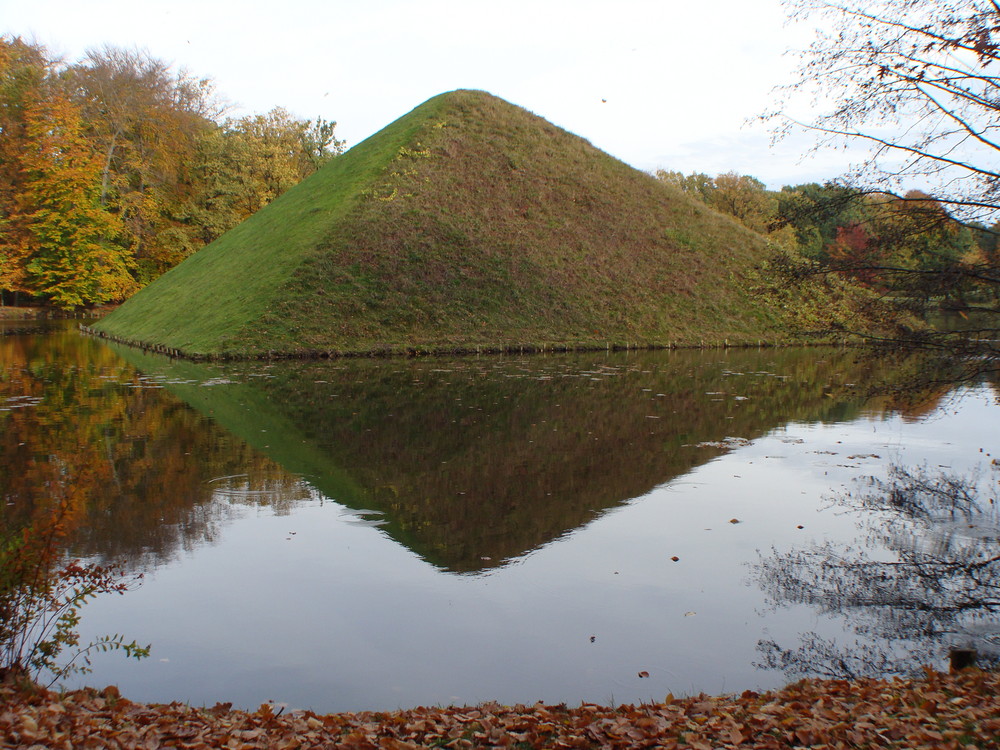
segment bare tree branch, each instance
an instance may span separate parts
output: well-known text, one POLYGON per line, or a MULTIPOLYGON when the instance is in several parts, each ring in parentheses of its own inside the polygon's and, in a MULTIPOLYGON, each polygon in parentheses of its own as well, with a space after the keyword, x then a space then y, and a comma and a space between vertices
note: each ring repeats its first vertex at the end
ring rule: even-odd
MULTIPOLYGON (((817 18, 823 20, 815 42, 802 53, 798 80, 783 89, 783 96, 775 110, 764 114, 764 119, 787 118, 794 126, 833 138, 871 146, 866 159, 853 173, 851 183, 862 188, 875 183, 901 185, 903 180, 921 179, 920 187, 942 202, 953 202, 962 217, 990 220, 1000 215, 1000 175, 996 167, 1000 141, 989 135, 1000 128, 1000 0, 785 0, 793 18, 817 18), (832 95, 833 102, 807 121, 789 114, 793 100, 814 92, 820 105, 832 95), (962 190, 954 189, 964 179, 962 190)), ((781 126, 778 136, 789 131, 781 126)))

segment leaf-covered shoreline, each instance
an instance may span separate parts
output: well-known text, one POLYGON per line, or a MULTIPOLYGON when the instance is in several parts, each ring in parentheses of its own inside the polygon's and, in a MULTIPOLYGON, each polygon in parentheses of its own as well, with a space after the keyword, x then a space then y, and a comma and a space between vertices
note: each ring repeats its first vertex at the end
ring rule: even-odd
POLYGON ((667 748, 839 748, 872 747, 925 748, 1000 748, 1000 673, 972 669, 951 676, 930 670, 920 679, 804 680, 779 690, 760 693, 747 691, 738 696, 666 698, 662 703, 609 707, 587 704, 575 707, 541 705, 453 707, 319 715, 309 711, 277 712, 268 704, 253 712, 233 710, 228 703, 204 709, 179 703, 166 705, 137 703, 124 699, 114 687, 58 693, 46 690, 20 691, 7 685, 0 688, 0 746, 14 748, 282 748, 550 747, 667 748))

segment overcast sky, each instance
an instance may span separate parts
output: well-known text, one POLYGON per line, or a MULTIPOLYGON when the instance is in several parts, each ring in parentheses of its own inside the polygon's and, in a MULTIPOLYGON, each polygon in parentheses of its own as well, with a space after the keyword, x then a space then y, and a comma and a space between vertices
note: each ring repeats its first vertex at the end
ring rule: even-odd
POLYGON ((71 62, 102 44, 146 49, 154 57, 213 80, 237 115, 283 106, 299 117, 336 120, 338 136, 352 146, 435 94, 459 88, 480 88, 521 106, 591 141, 594 145, 644 171, 659 168, 714 174, 731 170, 758 177, 772 187, 835 177, 846 169, 842 153, 801 160, 805 139, 771 148, 766 127, 746 123, 767 108, 775 86, 791 81, 796 58, 784 52, 808 45, 811 29, 787 26, 779 0, 715 0, 709 4, 680 0, 508 0, 504 3, 469 0, 31 0, 0 0, 0 32, 31 38, 71 62))

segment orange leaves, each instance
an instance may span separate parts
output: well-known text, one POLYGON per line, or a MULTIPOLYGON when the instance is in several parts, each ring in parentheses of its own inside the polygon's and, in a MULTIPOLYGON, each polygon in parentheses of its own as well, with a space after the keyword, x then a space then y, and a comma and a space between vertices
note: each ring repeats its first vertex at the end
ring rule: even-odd
POLYGON ((26 151, 22 157, 23 185, 17 197, 17 222, 23 226, 28 251, 25 269, 32 291, 46 295, 56 305, 67 308, 125 298, 136 288, 130 272, 131 264, 125 248, 112 242, 124 230, 117 216, 107 211, 100 201, 101 156, 88 141, 80 109, 65 95, 53 90, 46 98, 39 96, 25 108, 26 151))
POLYGON ((334 747, 407 749, 431 746, 459 748, 482 747, 692 748, 891 747, 923 748, 994 747, 1000 728, 1000 674, 971 670, 955 676, 932 673, 920 680, 801 681, 780 691, 759 694, 748 690, 739 696, 678 698, 668 696, 664 703, 611 708, 588 704, 575 708, 540 705, 510 707, 487 703, 477 707, 421 708, 387 713, 373 712, 320 716, 308 711, 275 712, 269 703, 252 713, 232 710, 227 703, 203 710, 182 704, 150 705, 134 703, 120 697, 115 689, 75 691, 61 695, 46 691, 20 693, 0 685, 0 746, 140 748, 232 748, 282 750, 334 747))

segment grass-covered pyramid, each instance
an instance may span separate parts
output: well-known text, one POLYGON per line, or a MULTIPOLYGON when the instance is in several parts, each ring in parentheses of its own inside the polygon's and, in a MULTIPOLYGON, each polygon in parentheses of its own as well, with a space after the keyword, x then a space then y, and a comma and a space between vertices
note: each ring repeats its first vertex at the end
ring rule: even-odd
POLYGON ((457 91, 434 97, 338 158, 147 287, 96 326, 101 334, 131 343, 166 348, 191 356, 243 356, 554 347, 692 344, 775 337, 785 319, 780 307, 753 293, 750 277, 764 255, 763 238, 533 114, 481 91, 457 91))

